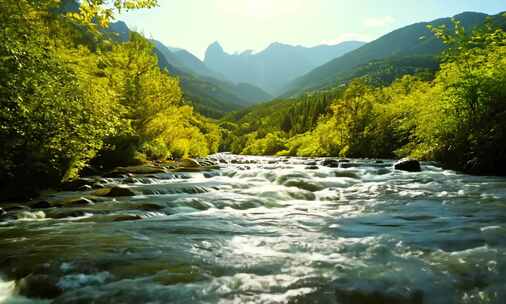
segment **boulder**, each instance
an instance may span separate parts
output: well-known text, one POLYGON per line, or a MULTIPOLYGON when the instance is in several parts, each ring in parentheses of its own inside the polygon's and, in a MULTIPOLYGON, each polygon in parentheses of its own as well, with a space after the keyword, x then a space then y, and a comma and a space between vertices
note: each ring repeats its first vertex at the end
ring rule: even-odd
POLYGON ((129 188, 116 186, 118 187, 108 188, 104 188, 96 190, 96 191, 92 194, 96 196, 111 197, 120 197, 135 196, 136 194, 134 191, 129 188))
POLYGON ((17 282, 16 286, 18 293, 22 295, 30 298, 47 299, 53 299, 61 295, 63 291, 57 284, 58 282, 56 278, 46 275, 39 274, 35 275, 31 274, 17 282))
POLYGON ((114 218, 113 221, 116 222, 131 221, 142 220, 142 217, 138 215, 122 215, 114 218))
POLYGON ((84 185, 80 187, 79 186, 79 191, 83 191, 83 192, 92 190, 93 188, 92 186, 87 184, 88 185, 84 185))
POLYGON ((335 168, 339 167, 339 161, 335 159, 326 159, 320 164, 323 166, 328 167, 335 168))
POLYGON ((316 165, 308 165, 310 166, 306 166, 305 169, 308 170, 316 170, 320 168, 316 165))
POLYGON ((80 207, 94 205, 94 202, 91 200, 84 197, 82 197, 80 198, 75 199, 65 202, 63 205, 63 206, 68 207, 80 207))
POLYGON ((32 205, 31 204, 31 208, 36 209, 47 209, 52 207, 50 203, 46 201, 40 201, 36 203, 32 205))
POLYGON ((181 167, 190 168, 200 168, 201 166, 201 164, 197 161, 193 159, 189 158, 184 158, 179 162, 179 166, 181 167))
POLYGON ((351 288, 345 289, 341 289, 339 288, 335 290, 336 300, 341 304, 424 304, 424 297, 423 292, 418 290, 414 291, 407 295, 400 294, 388 293, 378 290, 364 290, 351 288))
POLYGON ((134 191, 129 188, 121 187, 114 187, 109 190, 109 192, 103 196, 110 197, 123 197, 134 196, 136 195, 134 191))
POLYGON ((324 186, 318 183, 303 179, 297 179, 293 180, 289 180, 283 184, 287 187, 294 187, 312 192, 315 192, 320 191, 324 189, 324 186))
POLYGON ((421 166, 419 162, 419 161, 412 159, 406 158, 398 161, 394 164, 394 169, 397 170, 405 171, 410 172, 421 172, 421 166))
POLYGON ((147 211, 158 211, 164 209, 164 206, 158 205, 159 204, 149 203, 144 203, 137 206, 137 209, 147 211))
POLYGON ((65 182, 60 186, 61 190, 68 191, 85 191, 87 190, 82 190, 83 187, 86 186, 90 187, 91 181, 86 179, 77 179, 71 181, 65 182))

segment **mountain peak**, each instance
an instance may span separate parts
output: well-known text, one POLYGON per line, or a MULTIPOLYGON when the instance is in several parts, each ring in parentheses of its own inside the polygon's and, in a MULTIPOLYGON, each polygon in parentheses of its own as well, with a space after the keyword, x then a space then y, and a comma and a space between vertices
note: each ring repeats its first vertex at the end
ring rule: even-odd
POLYGON ((209 46, 207 50, 212 50, 217 51, 224 52, 223 49, 223 48, 219 42, 217 41, 216 41, 209 45, 209 46))

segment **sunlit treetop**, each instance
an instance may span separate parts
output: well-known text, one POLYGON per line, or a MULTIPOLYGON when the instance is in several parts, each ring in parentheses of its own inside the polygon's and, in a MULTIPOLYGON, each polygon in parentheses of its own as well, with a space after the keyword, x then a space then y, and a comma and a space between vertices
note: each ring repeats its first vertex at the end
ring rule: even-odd
MULTIPOLYGON (((158 0, 83 0, 81 4, 79 12, 73 12, 68 14, 71 18, 81 23, 88 25, 97 24, 103 27, 107 27, 110 21, 114 19, 114 14, 136 9, 157 7, 158 3, 158 0)), ((60 0, 55 0, 56 2, 60 2, 60 0)))

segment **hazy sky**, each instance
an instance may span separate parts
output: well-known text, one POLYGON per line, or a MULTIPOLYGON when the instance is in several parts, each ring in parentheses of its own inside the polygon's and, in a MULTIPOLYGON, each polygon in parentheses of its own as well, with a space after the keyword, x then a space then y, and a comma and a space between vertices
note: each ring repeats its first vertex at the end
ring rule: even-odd
POLYGON ((206 49, 213 41, 218 41, 227 52, 240 52, 249 49, 259 51, 265 48, 273 41, 296 45, 313 46, 321 44, 332 44, 347 40, 357 40, 370 41, 397 28, 417 22, 455 15, 464 11, 477 11, 493 14, 506 10, 506 0, 330 0, 159 0, 160 6, 156 9, 136 11, 121 15, 119 19, 125 21, 131 29, 137 30, 170 46, 185 48, 202 59, 206 49))

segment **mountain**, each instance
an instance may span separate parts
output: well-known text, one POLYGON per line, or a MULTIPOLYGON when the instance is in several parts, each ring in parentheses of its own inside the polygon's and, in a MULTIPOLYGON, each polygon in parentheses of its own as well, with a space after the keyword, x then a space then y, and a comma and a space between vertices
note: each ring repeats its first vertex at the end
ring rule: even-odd
MULTIPOLYGON (((210 117, 218 118, 228 112, 237 110, 260 102, 267 101, 274 97, 259 88, 249 84, 240 83, 236 84, 225 80, 223 76, 209 69, 205 64, 192 54, 185 50, 167 46, 160 42, 155 40, 151 40, 154 46, 154 52, 158 59, 159 66, 163 69, 167 69, 170 74, 179 77, 184 95, 187 100, 191 101, 197 111, 210 117)), ((114 33, 116 37, 122 41, 127 41, 129 36, 130 31, 128 27, 124 22, 119 21, 109 25, 108 32, 114 33)))
MULTIPOLYGON (((428 22, 418 23, 401 28, 385 35, 374 41, 329 62, 315 69, 287 85, 282 96, 286 97, 298 95, 306 91, 317 90, 345 82, 349 76, 355 73, 353 70, 372 61, 395 57, 418 56, 438 56, 446 47, 443 43, 434 36, 432 32, 428 29, 427 25, 438 26, 444 25, 452 29, 452 18, 444 18, 428 22)), ((453 17, 461 22, 464 27, 469 30, 482 25, 489 16, 482 13, 466 12, 453 17)), ((498 15, 493 18, 498 20, 498 15)))
POLYGON ((208 77, 216 78, 220 80, 224 80, 223 76, 211 70, 199 59, 195 56, 189 52, 183 49, 173 48, 165 45, 161 42, 153 39, 149 40, 154 44, 157 49, 161 51, 168 60, 170 62, 181 69, 190 71, 197 75, 208 77))
POLYGON ((228 79, 238 82, 249 83, 259 87, 272 94, 277 94, 286 85, 292 80, 333 59, 343 55, 364 45, 364 42, 350 41, 334 45, 323 45, 309 48, 301 46, 294 46, 278 43, 273 43, 263 51, 258 53, 248 51, 238 54, 229 54, 224 51, 222 46, 217 42, 215 42, 209 46, 206 52, 204 62, 209 68, 222 74, 228 79))

